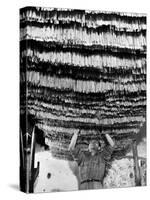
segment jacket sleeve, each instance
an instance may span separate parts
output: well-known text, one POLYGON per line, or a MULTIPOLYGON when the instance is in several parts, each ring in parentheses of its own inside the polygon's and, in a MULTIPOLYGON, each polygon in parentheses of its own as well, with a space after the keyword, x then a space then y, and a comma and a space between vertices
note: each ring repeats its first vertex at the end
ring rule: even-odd
POLYGON ((74 150, 70 150, 72 156, 74 161, 75 161, 79 164, 77 165, 80 165, 84 158, 84 152, 78 147, 77 146, 74 150))
POLYGON ((104 147, 103 152, 103 156, 104 160, 109 161, 111 158, 112 154, 114 150, 114 147, 113 147, 109 145, 108 145, 104 147))

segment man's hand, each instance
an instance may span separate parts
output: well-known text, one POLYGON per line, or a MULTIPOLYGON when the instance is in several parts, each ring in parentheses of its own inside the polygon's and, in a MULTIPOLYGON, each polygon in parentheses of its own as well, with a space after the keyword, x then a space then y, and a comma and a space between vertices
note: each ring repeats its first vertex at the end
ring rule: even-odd
POLYGON ((79 129, 75 131, 74 134, 75 135, 79 135, 80 130, 79 129))

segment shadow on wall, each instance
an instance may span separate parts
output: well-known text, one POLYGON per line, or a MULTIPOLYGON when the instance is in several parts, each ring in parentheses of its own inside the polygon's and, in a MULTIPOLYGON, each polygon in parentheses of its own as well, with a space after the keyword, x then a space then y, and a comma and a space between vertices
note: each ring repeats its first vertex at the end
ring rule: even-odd
POLYGON ((16 191, 20 191, 19 185, 15 184, 9 184, 9 187, 16 191))

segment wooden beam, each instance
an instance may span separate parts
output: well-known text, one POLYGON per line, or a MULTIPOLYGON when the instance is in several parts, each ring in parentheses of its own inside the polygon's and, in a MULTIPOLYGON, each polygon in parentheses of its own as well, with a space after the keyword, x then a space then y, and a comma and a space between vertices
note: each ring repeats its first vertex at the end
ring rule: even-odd
POLYGON ((138 159, 138 158, 137 143, 135 139, 133 140, 132 141, 132 148, 133 152, 134 166, 135 180, 135 185, 137 186, 141 186, 141 180, 140 169, 138 159))

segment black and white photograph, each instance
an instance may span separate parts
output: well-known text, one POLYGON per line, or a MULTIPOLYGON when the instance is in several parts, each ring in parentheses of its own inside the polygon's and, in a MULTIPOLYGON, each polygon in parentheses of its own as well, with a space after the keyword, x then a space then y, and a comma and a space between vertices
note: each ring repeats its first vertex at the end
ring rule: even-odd
POLYGON ((20 190, 26 193, 61 192, 68 191, 105 189, 134 187, 147 185, 147 157, 146 150, 147 146, 146 127, 146 103, 147 99, 146 86, 146 79, 147 69, 146 65, 147 43, 146 39, 147 25, 147 17, 145 13, 104 11, 99 10, 94 10, 29 6, 20 9, 19 17, 20 23, 20 132, 19 137, 20 149, 20 190))

